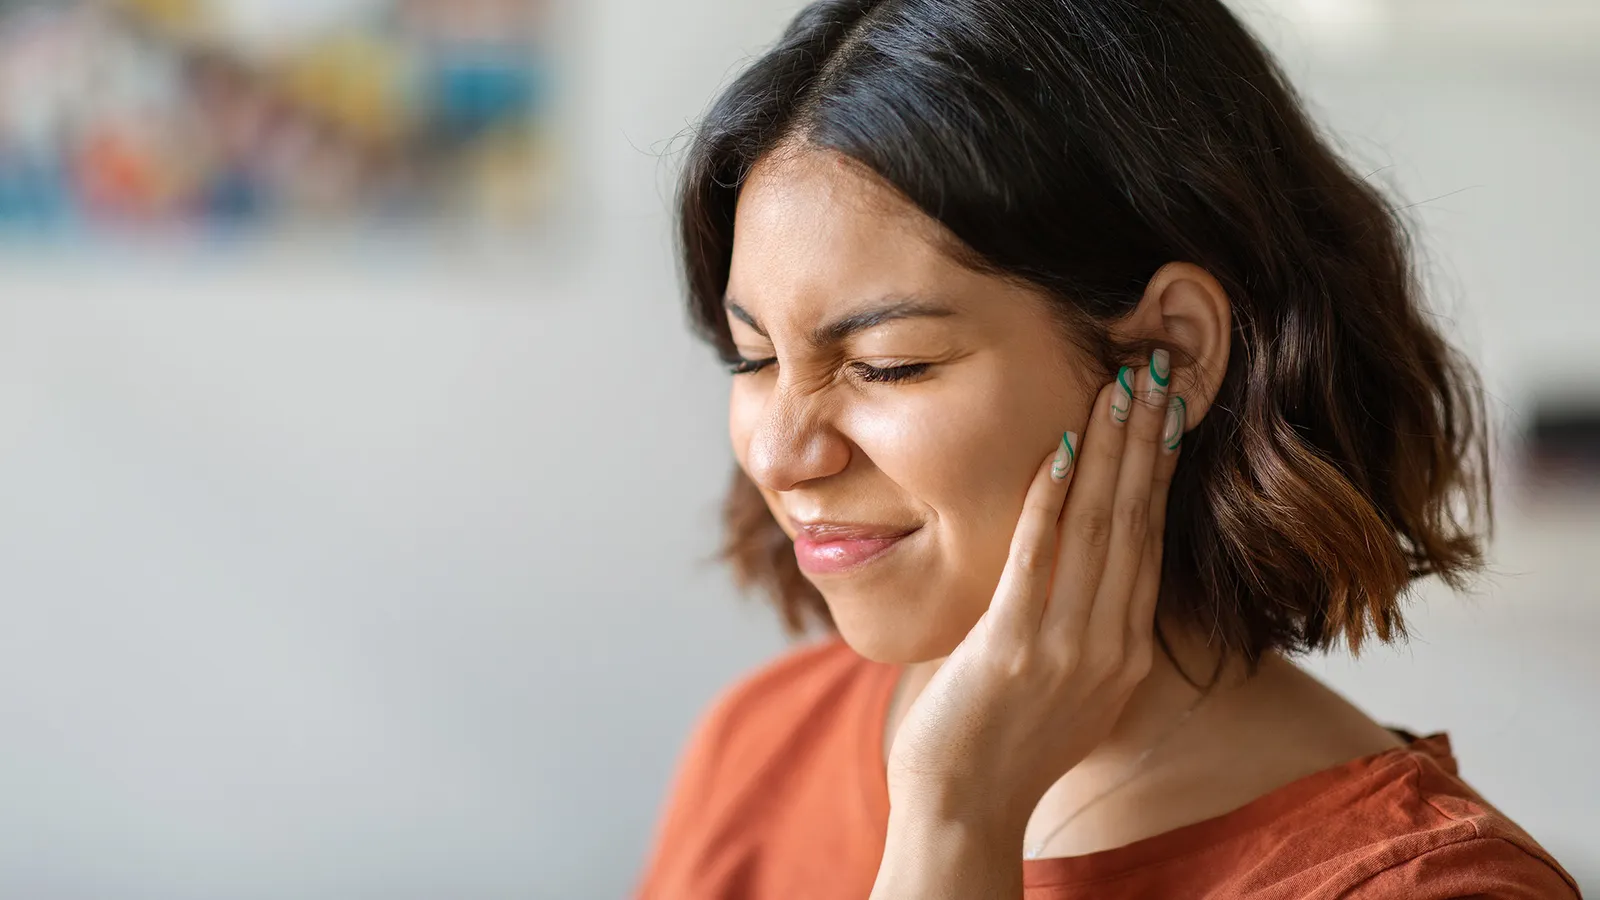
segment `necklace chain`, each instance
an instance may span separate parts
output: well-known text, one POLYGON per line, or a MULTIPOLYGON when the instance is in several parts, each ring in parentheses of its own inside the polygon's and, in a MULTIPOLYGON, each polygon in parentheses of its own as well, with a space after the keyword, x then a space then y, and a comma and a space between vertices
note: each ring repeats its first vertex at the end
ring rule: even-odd
POLYGON ((1117 780, 1084 803, 1055 826, 1042 838, 1025 850, 1024 859, 1038 859, 1049 842, 1085 811, 1104 798, 1127 784, 1142 772, 1144 765, 1154 753, 1170 740, 1195 713, 1210 695, 1214 684, 1208 686, 1159 738, 1139 755, 1117 780))

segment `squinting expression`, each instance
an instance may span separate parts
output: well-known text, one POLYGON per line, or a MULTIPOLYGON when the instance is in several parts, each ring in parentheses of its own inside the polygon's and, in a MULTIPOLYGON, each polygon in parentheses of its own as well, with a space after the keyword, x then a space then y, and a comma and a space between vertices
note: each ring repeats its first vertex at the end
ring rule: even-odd
POLYGON ((795 545, 801 568, 822 593, 845 640, 862 655, 885 662, 922 661, 948 655, 983 612, 999 578, 1029 482, 1067 429, 1082 431, 1098 383, 1085 356, 1067 341, 1036 291, 961 266, 940 249, 939 227, 908 202, 840 156, 821 150, 770 154, 754 167, 739 197, 727 300, 729 324, 740 355, 730 400, 730 434, 736 456, 795 545))

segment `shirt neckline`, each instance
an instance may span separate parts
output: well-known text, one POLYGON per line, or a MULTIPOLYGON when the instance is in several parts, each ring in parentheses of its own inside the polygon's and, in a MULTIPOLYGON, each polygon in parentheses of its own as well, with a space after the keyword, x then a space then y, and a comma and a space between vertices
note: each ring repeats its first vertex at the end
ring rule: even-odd
MULTIPOLYGON (((1022 861, 1025 886, 1035 887, 1106 879, 1201 850, 1270 824, 1292 810, 1300 808, 1359 773, 1412 754, 1429 755, 1451 773, 1456 769, 1448 734, 1440 732, 1423 737, 1412 735, 1407 743, 1358 758, 1296 779, 1228 812, 1121 846, 1081 856, 1022 861)), ((879 847, 886 841, 890 806, 886 780, 887 718, 899 682, 900 666, 872 663, 874 670, 862 733, 860 767, 865 805, 879 847)))

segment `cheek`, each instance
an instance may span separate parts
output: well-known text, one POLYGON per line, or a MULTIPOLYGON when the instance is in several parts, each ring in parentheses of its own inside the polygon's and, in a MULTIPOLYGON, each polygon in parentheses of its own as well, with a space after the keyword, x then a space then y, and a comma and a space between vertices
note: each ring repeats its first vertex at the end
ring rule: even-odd
MULTIPOLYGON (((986 533, 1010 513, 1013 499, 1018 510, 1029 480, 1066 421, 1066 415, 1053 416, 1027 393, 1007 384, 1002 372, 949 384, 948 388, 861 410, 851 431, 878 468, 921 506, 931 511, 951 534, 971 541, 975 532, 986 533)), ((1002 539, 1009 540, 1010 530, 1005 528, 1002 539)))

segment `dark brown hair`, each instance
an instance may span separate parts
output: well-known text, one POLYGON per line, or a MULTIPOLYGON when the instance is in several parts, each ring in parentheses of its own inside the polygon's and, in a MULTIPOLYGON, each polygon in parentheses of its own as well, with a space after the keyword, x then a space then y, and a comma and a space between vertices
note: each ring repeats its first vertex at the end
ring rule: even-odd
MULTIPOLYGON (((1491 513, 1482 394, 1473 371, 1438 334, 1424 310, 1406 231, 1398 211, 1324 143, 1281 70, 1220 0, 820 0, 801 11, 779 41, 720 95, 694 137, 680 191, 680 237, 692 322, 728 362, 736 358, 723 309, 739 186, 756 161, 781 144, 796 143, 838 152, 873 173, 947 230, 964 264, 1027 281, 1052 298, 1067 338, 1086 348, 1108 373, 1142 349, 1112 342, 1109 327, 1134 308, 1155 271, 1173 259, 1199 264, 1217 278, 1231 298, 1234 327, 1229 366, 1210 412, 1188 437, 1169 501, 1161 608, 1164 618, 1192 626, 1252 662, 1268 649, 1302 650, 1404 635, 1399 599, 1412 580, 1435 574, 1458 589, 1481 564, 1480 535, 1491 513)), ((790 544, 753 484, 737 469, 726 504, 726 555, 740 584, 768 592, 792 630, 830 620, 820 595, 799 573, 790 544)))

